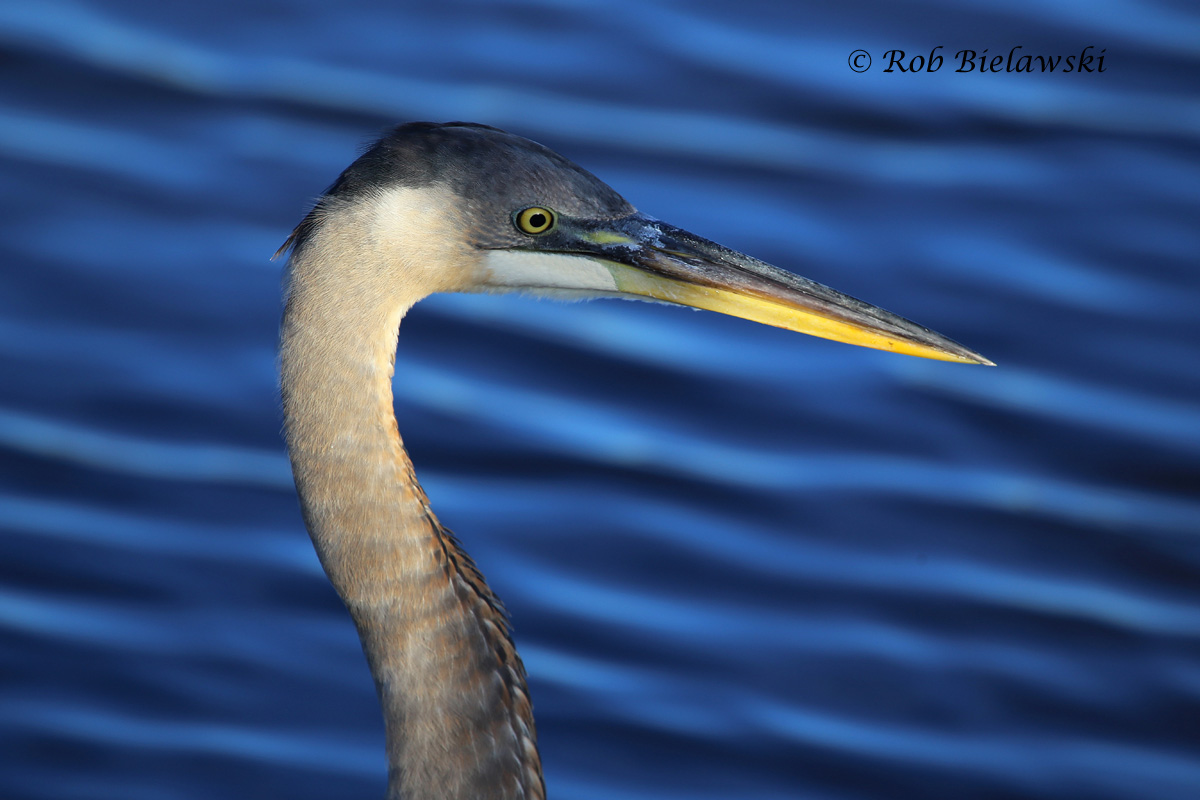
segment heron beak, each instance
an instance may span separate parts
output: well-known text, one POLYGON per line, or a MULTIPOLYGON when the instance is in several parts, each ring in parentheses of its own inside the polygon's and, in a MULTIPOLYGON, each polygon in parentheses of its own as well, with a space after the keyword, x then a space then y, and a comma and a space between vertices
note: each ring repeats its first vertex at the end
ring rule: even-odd
POLYGON ((897 315, 659 221, 638 215, 625 220, 618 230, 594 230, 587 238, 600 247, 620 294, 704 309, 832 340, 931 359, 994 366, 991 361, 948 338, 897 315))

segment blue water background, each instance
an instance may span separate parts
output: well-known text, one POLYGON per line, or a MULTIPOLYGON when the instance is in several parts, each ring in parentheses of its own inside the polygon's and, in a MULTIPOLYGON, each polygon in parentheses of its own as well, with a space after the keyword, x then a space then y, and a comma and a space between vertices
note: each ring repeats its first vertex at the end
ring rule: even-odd
POLYGON ((707 313, 615 301, 569 305, 512 297, 444 296, 422 303, 402 325, 395 389, 400 428, 439 515, 462 539, 510 610, 530 678, 551 797, 600 798, 1198 798, 1200 787, 1200 12, 1178 2, 590 2, 8 2, 0 14, 0 799, 380 798, 383 790, 382 724, 354 630, 316 562, 300 519, 279 432, 274 357, 281 264, 267 260, 311 202, 373 135, 396 121, 464 119, 494 124, 541 141, 585 165, 646 212, 911 317, 994 358, 995 370, 929 362, 830 343, 707 313), (955 50, 1009 51, 1055 54, 1105 49, 1104 74, 956 74, 955 50), (939 44, 947 61, 937 73, 882 73, 887 48, 923 54, 939 44), (846 61, 860 47, 876 65, 856 75, 846 61))

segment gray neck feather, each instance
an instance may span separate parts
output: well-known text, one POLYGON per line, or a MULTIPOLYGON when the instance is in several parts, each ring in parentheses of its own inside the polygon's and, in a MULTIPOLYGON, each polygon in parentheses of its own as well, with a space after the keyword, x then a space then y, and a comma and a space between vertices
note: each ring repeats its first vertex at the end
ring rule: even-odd
POLYGON ((399 321, 420 292, 391 290, 382 280, 397 264, 383 264, 382 254, 355 250, 347 243, 368 241, 352 213, 329 215, 306 236, 292 256, 289 295, 281 330, 281 373, 286 437, 304 518, 320 560, 357 626, 385 716, 390 800, 471 800, 545 797, 535 731, 522 664, 511 641, 504 611, 467 555, 434 516, 398 435, 392 404, 391 381, 399 321))

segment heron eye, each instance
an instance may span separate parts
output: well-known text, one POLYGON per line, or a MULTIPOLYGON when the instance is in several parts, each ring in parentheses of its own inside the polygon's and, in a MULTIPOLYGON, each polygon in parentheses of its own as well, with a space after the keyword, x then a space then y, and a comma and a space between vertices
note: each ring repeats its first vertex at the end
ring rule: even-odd
POLYGON ((515 225, 523 233, 534 235, 545 233, 553 226, 555 219, 554 212, 546 208, 537 206, 532 206, 519 211, 515 216, 515 225))

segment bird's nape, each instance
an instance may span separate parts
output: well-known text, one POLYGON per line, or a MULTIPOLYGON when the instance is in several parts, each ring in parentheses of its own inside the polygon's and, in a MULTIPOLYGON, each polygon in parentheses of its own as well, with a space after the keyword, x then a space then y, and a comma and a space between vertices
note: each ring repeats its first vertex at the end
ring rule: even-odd
POLYGON ((397 127, 347 168, 290 237, 289 288, 281 329, 280 364, 286 439, 306 524, 323 566, 354 620, 379 694, 386 725, 390 799, 400 800, 534 799, 545 795, 524 668, 513 644, 503 609, 466 553, 434 516, 396 429, 391 382, 398 327, 408 308, 430 293, 442 291, 525 291, 550 295, 630 297, 698 307, 833 339, 935 359, 988 364, 982 356, 917 324, 639 213, 615 191, 580 167, 543 146, 493 128, 463 123, 416 123, 397 127))

